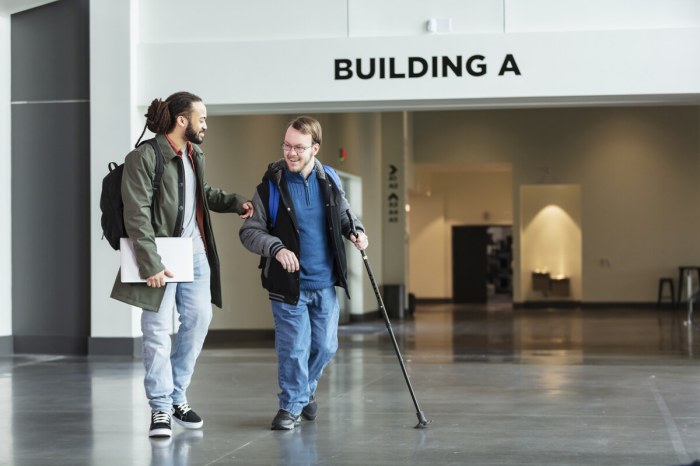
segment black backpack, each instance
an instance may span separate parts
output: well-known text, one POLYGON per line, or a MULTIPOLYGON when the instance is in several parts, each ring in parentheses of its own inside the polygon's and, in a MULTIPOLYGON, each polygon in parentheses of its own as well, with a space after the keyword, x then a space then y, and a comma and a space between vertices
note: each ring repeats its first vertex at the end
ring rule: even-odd
MULTIPOLYGON (((100 201, 101 217, 101 224, 103 232, 103 238, 107 240, 112 248, 116 250, 120 250, 120 238, 128 237, 125 229, 123 217, 123 205, 121 193, 121 187, 124 165, 123 163, 118 165, 115 161, 108 164, 109 172, 103 179, 100 201)), ((158 192, 164 168, 164 157, 158 143, 155 139, 149 139, 140 143, 148 143, 154 148, 156 155, 156 164, 154 177, 152 183, 154 196, 158 192)))

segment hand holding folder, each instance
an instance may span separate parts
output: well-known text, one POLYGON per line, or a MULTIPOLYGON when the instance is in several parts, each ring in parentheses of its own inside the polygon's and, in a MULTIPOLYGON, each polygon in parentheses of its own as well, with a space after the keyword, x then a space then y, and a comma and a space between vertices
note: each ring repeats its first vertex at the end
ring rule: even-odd
MULTIPOLYGON (((157 237, 155 239, 157 250, 166 269, 170 271, 174 276, 171 278, 166 276, 166 282, 194 282, 193 251, 192 238, 174 237, 157 237)), ((146 279, 140 277, 132 240, 128 238, 123 238, 120 240, 121 272, 121 281, 124 283, 137 283, 141 282, 145 283, 146 279)))

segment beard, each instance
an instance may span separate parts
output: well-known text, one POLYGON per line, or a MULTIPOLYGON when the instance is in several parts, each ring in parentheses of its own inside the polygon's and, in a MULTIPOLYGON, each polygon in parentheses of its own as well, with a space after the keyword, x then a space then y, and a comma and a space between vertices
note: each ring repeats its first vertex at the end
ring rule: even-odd
POLYGON ((291 164, 289 160, 285 160, 287 168, 290 172, 295 173, 301 173, 313 162, 314 158, 312 155, 307 158, 303 157, 299 157, 299 160, 294 163, 296 167, 291 164))
POLYGON ((194 129, 190 123, 185 132, 185 136, 186 140, 192 143, 197 144, 202 144, 204 136, 204 131, 197 133, 194 129))

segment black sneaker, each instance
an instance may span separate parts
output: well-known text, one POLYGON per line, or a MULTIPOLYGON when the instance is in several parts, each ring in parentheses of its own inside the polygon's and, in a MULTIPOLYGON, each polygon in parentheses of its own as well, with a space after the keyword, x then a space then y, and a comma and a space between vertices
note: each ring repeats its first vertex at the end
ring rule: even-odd
POLYGON ((300 425, 300 416, 295 416, 291 413, 287 411, 280 409, 275 417, 272 422, 271 430, 293 430, 295 427, 300 425))
POLYGON ((302 409, 301 415, 305 420, 312 421, 316 419, 317 415, 318 407, 315 398, 315 396, 311 396, 308 404, 302 409))
POLYGON ((173 416, 176 422, 187 429, 200 429, 203 425, 203 420, 192 410, 187 402, 177 405, 173 405, 173 416))
POLYGON ((162 438, 171 437, 172 433, 171 424, 171 414, 161 411, 153 411, 151 421, 149 432, 149 437, 154 438, 162 438))

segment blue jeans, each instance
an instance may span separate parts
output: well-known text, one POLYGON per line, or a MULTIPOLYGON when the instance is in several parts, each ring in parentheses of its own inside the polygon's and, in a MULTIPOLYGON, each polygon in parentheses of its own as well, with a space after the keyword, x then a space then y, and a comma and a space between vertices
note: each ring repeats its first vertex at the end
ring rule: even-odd
POLYGON ((323 370, 331 360, 338 348, 337 329, 338 331, 339 307, 334 286, 318 290, 301 290, 297 306, 275 301, 271 301, 275 327, 275 345, 278 357, 278 381, 281 391, 279 395, 279 408, 298 416, 314 394, 323 370))
POLYGON ((143 355, 146 372, 144 384, 147 397, 152 410, 170 412, 173 404, 179 404, 187 401, 185 392, 190 383, 195 363, 203 345, 212 317, 210 282, 210 269, 205 253, 194 254, 194 282, 168 283, 158 312, 143 310, 141 317, 141 327, 143 335, 143 355), (171 354, 171 333, 173 310, 176 306, 180 324, 171 354))

